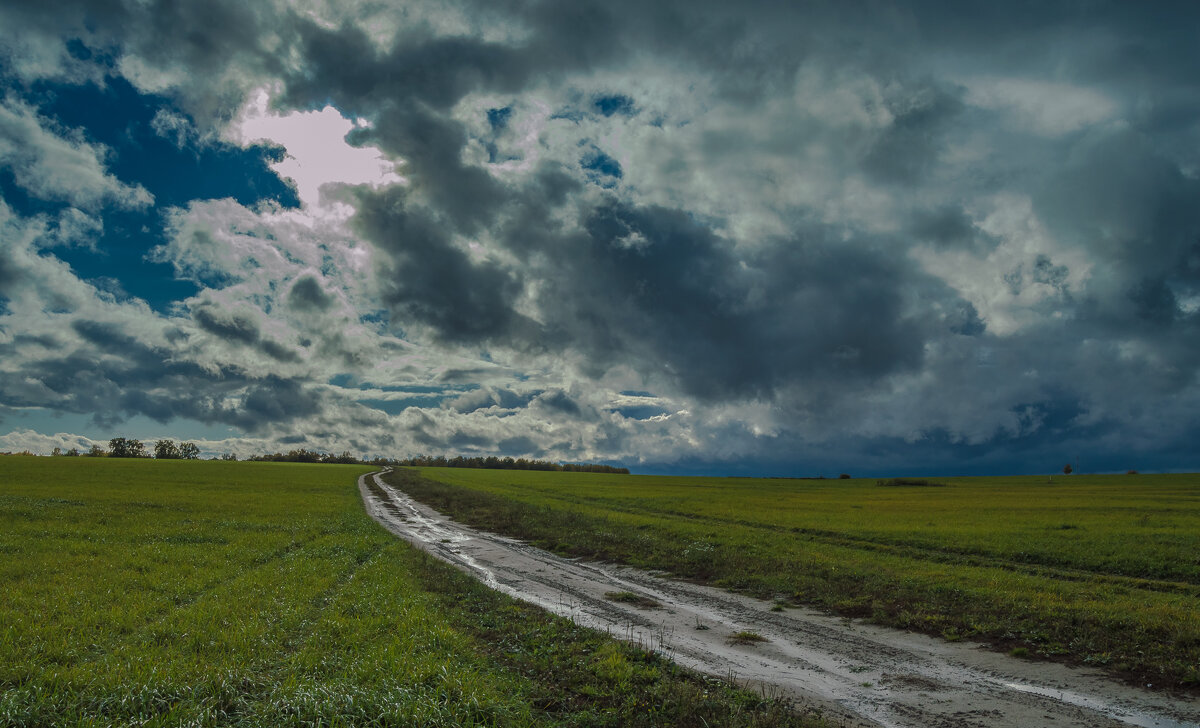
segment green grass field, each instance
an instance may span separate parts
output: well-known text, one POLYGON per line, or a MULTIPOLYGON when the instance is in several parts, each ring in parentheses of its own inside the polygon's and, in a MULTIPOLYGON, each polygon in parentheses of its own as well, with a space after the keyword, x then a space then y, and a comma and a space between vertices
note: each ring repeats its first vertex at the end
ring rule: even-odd
POLYGON ((659 658, 498 594, 395 539, 365 515, 354 481, 366 469, 354 466, 26 457, 0 457, 0 726, 365 726, 820 725, 787 712, 778 704, 681 671, 659 658))
POLYGON ((946 487, 880 487, 875 480, 798 480, 658 477, 427 468, 388 476, 413 496, 470 523, 522 537, 552 550, 663 570, 760 596, 819 606, 843 614, 956 639, 983 639, 1015 654, 1099 665, 1127 679, 1194 691, 1200 690, 1200 475, 1150 475, 937 479, 946 487))

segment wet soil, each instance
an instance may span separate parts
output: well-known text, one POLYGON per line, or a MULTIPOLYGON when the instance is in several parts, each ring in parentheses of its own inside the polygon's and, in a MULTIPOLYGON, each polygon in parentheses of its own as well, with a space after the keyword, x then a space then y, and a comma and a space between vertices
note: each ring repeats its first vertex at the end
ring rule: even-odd
POLYGON ((586 625, 654 650, 687 667, 724 678, 821 710, 825 716, 843 725, 909 728, 1035 727, 1088 728, 1139 726, 1147 728, 1200 728, 1200 700, 1138 689, 1118 683, 1095 671, 1010 657, 971 643, 945 641, 796 607, 774 612, 770 603, 621 566, 563 558, 513 539, 474 530, 416 502, 375 475, 365 475, 358 482, 368 514, 398 536, 473 575, 491 587, 586 625))

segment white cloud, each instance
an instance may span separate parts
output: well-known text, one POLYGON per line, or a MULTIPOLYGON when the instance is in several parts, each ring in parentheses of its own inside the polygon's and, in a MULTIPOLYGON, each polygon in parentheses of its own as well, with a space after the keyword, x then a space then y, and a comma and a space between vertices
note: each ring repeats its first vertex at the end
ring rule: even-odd
POLYGON ((71 206, 62 211, 58 217, 56 235, 57 242, 62 245, 85 247, 96 251, 96 243, 103 234, 104 226, 102 217, 89 215, 71 206))
POLYGON ((0 452, 30 452, 36 454, 51 454, 56 447, 65 452, 75 448, 82 453, 86 453, 94 444, 107 448, 107 443, 93 440, 84 436, 66 433, 56 433, 52 435, 45 435, 30 429, 12 430, 6 435, 0 435, 0 452))
POLYGON ((60 131, 28 105, 11 97, 0 103, 0 166, 10 168, 17 183, 31 195, 39 199, 65 201, 80 207, 93 208, 107 201, 128 208, 145 207, 153 202, 153 197, 140 185, 127 185, 107 172, 104 163, 105 147, 86 142, 78 131, 60 131))
POLYGON ((1082 291, 1089 278, 1092 266, 1084 250, 1059 244, 1034 213, 1032 201, 1024 195, 1003 194, 977 201, 984 212, 976 224, 980 231, 991 236, 997 243, 992 249, 982 251, 968 248, 941 249, 930 245, 915 246, 910 253, 928 273, 941 279, 974 306, 990 333, 999 336, 1011 336, 1030 326, 1067 314, 1068 307, 1064 292, 1082 291), (1062 279, 1048 279, 1046 273, 1037 269, 1039 259, 1053 272, 1056 268, 1062 279))
POLYGON ((1119 104, 1109 96, 1095 89, 1071 84, 1031 79, 984 76, 962 80, 967 89, 966 99, 969 104, 985 109, 1006 112, 1019 124, 1040 135, 1054 137, 1069 133, 1113 119, 1119 110, 1119 104))
POLYGON ((196 129, 190 120, 184 115, 165 108, 160 108, 152 119, 150 125, 152 129, 158 136, 171 141, 178 147, 182 148, 197 135, 196 129))

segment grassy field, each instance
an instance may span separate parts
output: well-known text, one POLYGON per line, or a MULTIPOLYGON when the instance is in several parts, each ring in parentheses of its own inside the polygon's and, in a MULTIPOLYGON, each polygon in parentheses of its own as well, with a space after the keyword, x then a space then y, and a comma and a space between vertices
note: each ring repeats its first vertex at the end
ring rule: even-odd
POLYGON ((482 726, 819 725, 760 698, 681 671, 661 659, 488 590, 470 578, 401 543, 364 515, 354 479, 367 469, 353 466, 25 457, 0 457, 0 726, 216 725, 255 726, 482 726))
POLYGON ((393 473, 390 478, 413 496, 470 523, 521 537, 556 551, 655 568, 768 598, 819 606, 843 614, 958 639, 982 639, 1016 655, 1100 665, 1130 681, 1200 691, 1200 475, 1150 475, 937 479, 943 487, 880 486, 875 480, 795 480, 629 476, 431 468, 393 473))

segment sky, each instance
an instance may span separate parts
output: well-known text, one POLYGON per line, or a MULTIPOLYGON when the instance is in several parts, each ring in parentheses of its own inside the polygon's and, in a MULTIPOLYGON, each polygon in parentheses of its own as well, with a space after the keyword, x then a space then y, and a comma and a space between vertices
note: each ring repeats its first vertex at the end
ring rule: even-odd
POLYGON ((468 454, 616 463, 644 473, 802 476, 1026 473, 1200 470, 1200 5, 1189 2, 789 2, 460 0, 452 2, 17 0, 0 4, 0 451, 85 448, 117 436, 194 441, 205 456, 310 449, 375 457, 468 454))

